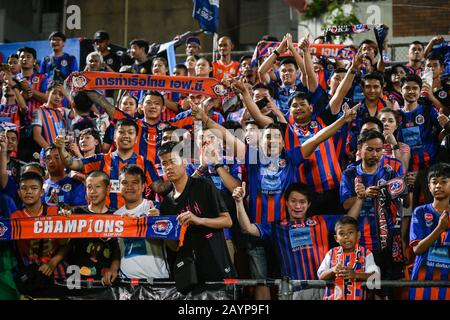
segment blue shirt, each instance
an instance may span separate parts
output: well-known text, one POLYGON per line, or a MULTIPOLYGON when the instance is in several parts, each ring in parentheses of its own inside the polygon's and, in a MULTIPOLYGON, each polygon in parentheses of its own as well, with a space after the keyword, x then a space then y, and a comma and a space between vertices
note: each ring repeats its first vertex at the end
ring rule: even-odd
POLYGON ((64 52, 62 56, 56 57, 52 54, 50 56, 46 56, 42 61, 40 67, 40 72, 48 75, 49 79, 54 80, 54 70, 56 69, 60 70, 61 78, 65 79, 73 72, 78 70, 78 64, 75 56, 65 53, 64 52))
POLYGON ((59 205, 56 203, 52 202, 51 198, 53 190, 57 190, 58 194, 58 202, 63 203, 69 206, 80 206, 87 205, 85 189, 84 184, 66 175, 66 177, 56 182, 52 181, 51 179, 47 179, 44 183, 44 196, 43 200, 49 205, 59 205))

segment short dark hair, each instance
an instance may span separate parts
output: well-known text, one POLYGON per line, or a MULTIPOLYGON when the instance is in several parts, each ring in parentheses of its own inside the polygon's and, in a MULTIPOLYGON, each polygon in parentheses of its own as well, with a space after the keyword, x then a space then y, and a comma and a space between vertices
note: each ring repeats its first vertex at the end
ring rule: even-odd
POLYGON ((312 202, 311 201, 311 191, 307 184, 297 182, 289 185, 287 189, 284 192, 284 197, 286 201, 287 201, 291 193, 295 191, 303 195, 307 198, 308 203, 312 202))
POLYGON ((162 129, 163 134, 165 132, 167 132, 174 131, 178 129, 179 129, 179 128, 170 124, 167 125, 167 126, 162 129))
POLYGON ((358 231, 358 221, 354 218, 348 215, 345 215, 338 219, 338 220, 335 225, 335 231, 337 230, 339 226, 348 225, 353 225, 358 231))
POLYGON ((334 70, 332 74, 333 75, 337 73, 347 73, 348 70, 344 68, 340 67, 335 69, 334 70))
POLYGON ((168 66, 168 62, 166 58, 161 56, 158 56, 154 58, 152 62, 152 67, 153 65, 155 62, 155 61, 159 60, 163 62, 166 68, 170 67, 168 66))
POLYGON ((53 80, 52 82, 51 80, 49 87, 48 85, 47 91, 49 92, 56 88, 57 86, 62 85, 63 85, 63 82, 57 80, 53 80))
POLYGON ((11 54, 8 56, 6 61, 8 61, 13 58, 19 59, 19 55, 15 53, 14 53, 12 54, 11 54))
POLYGON ((239 59, 239 63, 242 64, 242 62, 246 59, 252 59, 252 56, 250 55, 244 55, 239 59))
POLYGON ((297 62, 293 58, 287 57, 288 58, 283 58, 280 62, 280 67, 285 64, 293 64, 295 67, 295 69, 299 69, 298 68, 297 62))
POLYGON ((290 107, 294 100, 294 99, 298 99, 305 100, 310 104, 311 103, 311 99, 309 94, 305 92, 301 91, 295 91, 290 97, 288 101, 288 106, 290 107))
POLYGON ((165 104, 165 100, 163 95, 158 91, 154 90, 149 90, 151 91, 146 91, 146 92, 143 99, 142 98, 142 102, 144 101, 147 96, 155 96, 159 97, 162 101, 163 106, 165 104))
POLYGON ((274 122, 273 122, 269 124, 265 126, 264 126, 263 130, 274 129, 279 131, 280 132, 283 139, 284 141, 285 134, 285 130, 282 130, 285 128, 282 124, 274 122))
POLYGON ((378 112, 378 117, 383 113, 391 113, 394 117, 398 126, 399 122, 399 115, 397 111, 391 108, 387 107, 386 107, 382 109, 378 112))
POLYGON ((66 39, 66 37, 64 33, 58 31, 54 31, 49 35, 48 40, 50 40, 54 37, 58 37, 62 39, 65 43, 66 39))
POLYGON ((180 64, 176 64, 174 68, 182 69, 185 70, 186 74, 188 73, 188 70, 185 64, 179 63, 180 64))
POLYGON ((259 127, 258 123, 254 120, 247 120, 246 122, 245 120, 244 127, 248 125, 257 125, 255 126, 259 127))
POLYGON ((375 130, 364 130, 366 131, 362 131, 358 137, 358 142, 357 140, 358 145, 361 145, 366 142, 373 139, 380 139, 383 143, 384 144, 385 143, 385 139, 383 133, 375 130))
POLYGON ((139 128, 135 121, 131 119, 125 118, 118 120, 115 126, 115 130, 117 131, 119 127, 124 126, 131 126, 135 128, 137 134, 139 130, 139 128))
MULTIPOLYGON (((158 151, 158 156, 161 157, 161 156, 172 152, 175 148, 179 148, 181 146, 180 144, 181 142, 170 141, 166 143, 162 145, 161 145, 158 151)), ((181 158, 183 155, 183 150, 181 147, 178 154, 181 158)))
POLYGON ((414 41, 410 43, 409 47, 413 45, 419 45, 423 47, 421 48, 424 48, 424 44, 422 42, 418 41, 414 41))
POLYGON ((129 98, 128 97, 133 99, 135 101, 136 107, 137 107, 139 103, 138 99, 134 96, 130 94, 122 96, 119 102, 119 105, 125 98, 129 98))
POLYGON ((50 143, 52 144, 46 145, 48 146, 44 148, 44 155, 46 156, 48 152, 51 152, 52 150, 56 150, 58 149, 56 145, 54 143, 50 143))
POLYGON ((21 172, 22 176, 25 172, 26 168, 30 167, 34 167, 35 168, 39 170, 37 171, 40 171, 42 177, 44 177, 46 172, 45 173, 45 168, 40 165, 40 163, 36 162, 29 162, 22 167, 21 172))
POLYGON ((141 48, 144 48, 145 53, 147 54, 149 50, 149 45, 147 41, 143 39, 133 39, 129 44, 130 46, 135 45, 141 48))
POLYGON ((403 87, 406 82, 415 82, 420 86, 418 87, 422 88, 423 83, 421 78, 415 74, 407 74, 406 76, 401 79, 401 87, 403 87))
POLYGON ((106 187, 108 187, 110 184, 110 177, 103 171, 97 170, 93 170, 95 171, 90 172, 86 178, 102 178, 102 180, 106 187))
POLYGON ((369 73, 364 76, 361 80, 361 86, 364 87, 365 81, 370 80, 377 80, 381 83, 380 84, 382 88, 384 84, 384 78, 382 74, 376 71, 369 73))
POLYGON ((27 172, 23 174, 22 174, 20 178, 20 182, 18 183, 21 183, 25 181, 32 180, 37 181, 42 187, 44 182, 43 177, 38 174, 34 172, 27 172))
POLYGON ((444 60, 443 56, 434 52, 431 52, 426 58, 426 60, 438 60, 441 66, 445 65, 444 64, 444 60))
POLYGON ((146 183, 146 177, 144 171, 140 167, 135 164, 128 164, 120 170, 119 178, 119 180, 122 175, 129 174, 135 176, 139 176, 140 178, 141 183, 144 184, 146 183))
POLYGON ((383 132, 384 128, 384 126, 380 119, 379 119, 376 117, 371 117, 371 116, 364 119, 361 124, 361 129, 364 124, 369 123, 375 123, 378 127, 380 132, 383 132))
POLYGON ((362 41, 359 47, 360 49, 362 46, 362 45, 366 44, 373 48, 375 53, 375 56, 379 55, 378 54, 378 47, 376 43, 377 42, 373 42, 375 41, 368 39, 364 39, 366 40, 362 41))
POLYGON ((20 56, 21 53, 23 52, 32 54, 35 60, 37 59, 37 53, 35 49, 30 47, 23 47, 18 49, 17 54, 20 56))
POLYGON ((230 120, 223 122, 222 125, 225 129, 229 130, 233 130, 242 129, 242 128, 239 122, 231 120, 230 120))
POLYGON ((261 83, 256 84, 252 87, 252 91, 254 91, 258 89, 263 89, 268 90, 270 96, 273 97, 273 89, 269 86, 265 84, 260 82, 261 83))
POLYGON ((432 178, 440 178, 438 177, 450 178, 450 164, 446 163, 436 163, 430 167, 427 179, 428 183, 432 178))
POLYGON ((74 105, 75 106, 73 107, 82 113, 86 113, 90 110, 93 103, 85 91, 80 91, 75 94, 73 98, 74 105))

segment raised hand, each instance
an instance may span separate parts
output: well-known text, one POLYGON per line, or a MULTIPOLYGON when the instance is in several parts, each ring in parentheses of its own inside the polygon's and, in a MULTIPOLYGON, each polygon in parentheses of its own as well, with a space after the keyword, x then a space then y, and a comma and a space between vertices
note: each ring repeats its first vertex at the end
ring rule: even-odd
POLYGON ((246 190, 246 184, 244 180, 241 187, 237 187, 233 190, 233 194, 232 195, 233 199, 237 202, 241 202, 245 198, 246 190))

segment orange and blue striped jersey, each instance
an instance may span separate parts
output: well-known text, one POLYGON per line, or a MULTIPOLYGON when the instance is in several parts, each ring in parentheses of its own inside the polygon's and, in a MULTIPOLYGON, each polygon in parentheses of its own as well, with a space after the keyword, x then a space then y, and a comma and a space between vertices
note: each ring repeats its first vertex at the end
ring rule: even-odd
MULTIPOLYGON (((325 271, 334 268, 339 263, 346 267, 350 267, 355 273, 366 273, 379 272, 378 268, 375 263, 373 255, 370 251, 364 247, 357 244, 354 251, 346 253, 341 246, 334 248, 327 252, 326 256, 321 265, 318 273, 321 274, 325 271)), ((361 283, 352 279, 346 280, 340 277, 336 277, 334 281, 334 285, 325 289, 324 300, 366 300, 366 291, 362 288, 361 283)))
MULTIPOLYGON (((26 79, 29 83, 29 87, 34 90, 39 91, 42 93, 46 93, 49 81, 47 75, 38 73, 33 73, 31 76, 27 77, 20 74, 17 76, 26 79)), ((39 101, 34 98, 29 98, 31 99, 26 99, 26 104, 28 108, 27 112, 24 116, 24 122, 21 126, 26 126, 31 125, 33 117, 34 110, 43 104, 39 101)))
MULTIPOLYGON (((424 253, 416 255, 412 273, 411 274, 411 280, 450 280, 450 228, 441 233, 440 237, 424 253)), ((417 207, 414 212, 411 220, 410 235, 410 246, 413 247, 420 241, 424 239, 432 233, 438 225, 441 214, 435 210, 431 204, 427 204, 422 206, 417 207)), ((412 300, 450 300, 450 288, 446 287, 410 288, 409 297, 412 300)))
POLYGON ((129 158, 125 160, 121 159, 116 150, 115 152, 104 154, 98 154, 88 158, 79 159, 84 163, 83 172, 87 174, 92 171, 97 170, 104 171, 110 177, 111 183, 111 189, 107 206, 114 209, 122 207, 125 203, 123 198, 119 192, 119 173, 122 168, 129 164, 134 164, 143 169, 146 177, 146 187, 149 188, 153 182, 160 180, 152 162, 146 159, 141 155, 134 154, 129 158))
MULTIPOLYGON (((356 197, 355 188, 355 178, 360 177, 362 182, 366 188, 370 186, 377 186, 380 180, 388 181, 401 175, 391 167, 383 164, 383 162, 380 162, 376 171, 374 174, 367 174, 362 169, 361 164, 348 166, 346 170, 343 171, 340 187, 340 197, 342 205, 348 198, 356 197)), ((379 245, 376 219, 375 212, 375 200, 372 198, 365 198, 358 219, 359 230, 361 234, 360 243, 361 245, 374 252, 379 252, 379 245)), ((386 216, 388 230, 388 234, 392 234, 397 211, 395 206, 391 206, 390 210, 393 214, 386 216)), ((400 162, 399 160, 393 159, 400 162)))
MULTIPOLYGON (((330 138, 319 145, 311 156, 306 159, 298 168, 300 182, 307 184, 311 187, 312 192, 320 193, 338 188, 342 174, 337 153, 335 149, 333 138, 330 138)), ((302 127, 294 123, 289 126, 285 136, 285 145, 287 150, 300 145, 309 139, 326 126, 320 118, 313 117, 306 127, 302 127)))
POLYGON ((432 105, 428 104, 418 104, 416 108, 412 111, 408 112, 404 110, 400 111, 401 117, 401 121, 398 129, 399 133, 399 141, 403 142, 409 145, 411 149, 411 156, 408 171, 412 171, 416 172, 423 169, 429 168, 436 160, 439 142, 438 141, 438 137, 441 127, 437 121, 438 113, 432 105))
POLYGON ((322 215, 318 216, 312 216, 305 219, 299 219, 285 220, 268 224, 255 224, 260 232, 261 239, 270 237, 275 244, 282 277, 286 276, 291 279, 302 280, 318 280, 317 272, 321 263, 329 249, 329 237, 334 231, 334 225, 340 216, 336 215, 322 215))
MULTIPOLYGON (((31 240, 16 240, 15 245, 19 254, 18 258, 22 260, 23 265, 26 266, 33 264, 40 265, 47 263, 53 258, 60 248, 62 244, 67 240, 64 239, 35 239, 31 240)), ((58 264, 53 273, 53 274, 56 279, 65 279, 65 268, 68 266, 63 262, 58 264)), ((51 215, 58 215, 59 207, 53 206, 52 207, 48 206, 39 213, 38 216, 51 215)), ((32 217, 25 208, 24 209, 13 212, 10 217, 11 219, 22 218, 27 218, 32 217)))
POLYGON ((56 138, 58 134, 60 129, 67 129, 67 118, 65 112, 63 108, 48 108, 45 104, 35 109, 33 116, 33 120, 32 125, 41 127, 41 134, 45 141, 49 144, 53 143, 56 138))
POLYGON ((300 147, 295 147, 288 150, 283 150, 280 156, 268 157, 263 153, 261 147, 259 150, 246 145, 245 163, 248 179, 250 219, 252 223, 258 223, 262 224, 285 220, 287 217, 283 193, 290 184, 298 181, 298 167, 304 160, 300 147))

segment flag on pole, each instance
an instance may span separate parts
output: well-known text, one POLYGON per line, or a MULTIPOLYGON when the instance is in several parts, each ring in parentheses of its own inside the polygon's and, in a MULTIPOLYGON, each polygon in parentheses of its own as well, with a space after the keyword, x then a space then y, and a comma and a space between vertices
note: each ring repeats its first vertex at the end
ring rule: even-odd
POLYGON ((218 33, 219 23, 219 0, 193 0, 194 6, 193 13, 193 17, 199 22, 200 28, 206 31, 213 33, 218 33))

